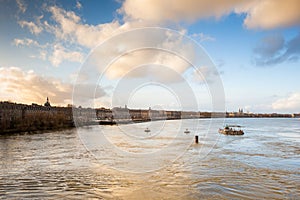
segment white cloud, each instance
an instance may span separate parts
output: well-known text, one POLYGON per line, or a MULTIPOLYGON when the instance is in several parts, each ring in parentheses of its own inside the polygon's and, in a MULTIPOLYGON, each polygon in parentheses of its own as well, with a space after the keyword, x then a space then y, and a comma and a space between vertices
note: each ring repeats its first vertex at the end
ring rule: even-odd
MULTIPOLYGON (((124 76, 141 65, 157 65, 169 67, 172 70, 179 74, 184 73, 191 65, 189 62, 193 63, 195 57, 194 52, 195 50, 192 42, 183 37, 165 29, 158 29, 155 31, 145 28, 147 29, 139 29, 135 31, 126 33, 112 39, 109 43, 105 43, 99 48, 95 48, 87 63, 89 65, 93 66, 101 72, 105 72, 106 77, 110 79, 117 79, 124 76), (115 59, 114 63, 109 63, 109 62, 115 59)), ((137 77, 146 77, 150 75, 154 76, 161 81, 165 81, 169 82, 176 81, 177 77, 172 77, 167 74, 156 71, 156 73, 150 73, 150 71, 144 70, 136 70, 135 73, 131 73, 130 76, 137 77)))
MULTIPOLYGON (((76 47, 81 46, 88 48, 92 48, 96 46, 100 42, 112 36, 113 32, 119 29, 123 31, 127 29, 126 27, 120 27, 119 21, 114 21, 110 23, 105 24, 93 25, 84 24, 79 16, 78 16, 72 11, 66 11, 61 8, 54 6, 47 9, 52 15, 52 17, 55 22, 54 24, 49 22, 45 20, 41 22, 44 16, 35 17, 36 23, 32 22, 24 21, 18 21, 19 25, 23 28, 29 28, 31 33, 37 35, 44 30, 52 34, 54 34, 55 38, 53 44, 49 43, 42 45, 31 39, 20 39, 16 38, 13 42, 14 45, 19 46, 35 46, 43 49, 47 48, 54 49, 50 56, 48 56, 50 62, 55 66, 59 65, 65 60, 75 62, 80 62, 83 60, 83 56, 82 52, 77 51, 73 51, 67 50, 66 46, 76 47)), ((40 56, 33 55, 30 57, 45 59, 47 56, 44 54, 48 53, 44 50, 40 50, 40 56)), ((132 27, 131 25, 127 25, 128 29, 132 27)))
POLYGON ((14 38, 13 44, 16 46, 40 46, 38 42, 34 40, 28 38, 22 39, 16 38, 15 40, 14 38))
POLYGON ((33 55, 28 56, 31 58, 37 58, 45 61, 47 58, 47 51, 43 50, 40 50, 38 55, 35 54, 33 55))
POLYGON ((76 7, 77 9, 81 9, 82 8, 82 4, 78 1, 76 3, 76 7))
MULTIPOLYGON (((54 6, 49 8, 53 18, 58 25, 53 26, 45 23, 47 30, 55 34, 56 38, 63 41, 89 48, 95 47, 96 45, 118 33, 124 32, 138 27, 142 27, 148 23, 145 22, 140 22, 133 20, 126 21, 124 24, 120 25, 118 21, 112 21, 111 23, 96 25, 89 25, 82 22, 81 18, 71 11, 66 11, 60 8, 54 6)), ((167 55, 166 52, 157 51, 140 51, 125 55, 110 66, 105 75, 109 78, 113 79, 121 77, 136 67, 142 64, 148 63, 168 66, 179 73, 183 73, 189 66, 188 63, 177 56, 173 55, 167 55)), ((154 36, 146 30, 143 35, 128 36, 124 36, 116 43, 111 44, 105 48, 105 52, 102 52, 105 58, 113 58, 125 50, 123 47, 132 48, 142 43, 146 46, 152 46, 153 44, 157 44, 157 48, 178 49, 182 49, 180 54, 192 59, 193 51, 190 46, 183 46, 181 39, 168 34, 167 30, 161 32, 161 35, 154 36)), ((63 59, 71 59, 80 58, 72 53, 66 54, 61 45, 55 48, 53 55, 50 58, 51 63, 55 66, 57 66, 61 63, 63 59)), ((134 75, 142 77, 147 76, 146 72, 139 74, 134 75)), ((98 62, 98 66, 103 70, 103 65, 98 62)), ((166 75, 164 75, 166 80, 172 80, 166 75)), ((96 59, 100 59, 96 53, 95 55, 96 59)), ((156 74, 162 76, 159 72, 156 74)))
POLYGON ((29 57, 34 59, 37 58, 42 60, 46 60, 47 58, 47 54, 49 53, 45 50, 48 46, 49 48, 49 44, 47 43, 43 45, 39 44, 37 41, 27 38, 22 39, 16 38, 15 38, 12 43, 16 46, 19 47, 30 47, 35 48, 38 52, 38 54, 34 54, 29 56, 29 57))
POLYGON ((16 38, 13 42, 14 45, 20 47, 18 46, 22 46, 35 47, 38 51, 38 55, 30 55, 31 58, 38 58, 42 60, 46 60, 48 58, 52 65, 56 67, 60 65, 63 61, 80 62, 82 62, 84 57, 82 52, 76 51, 72 51, 68 50, 60 44, 57 44, 51 45, 47 43, 43 45, 39 44, 37 41, 27 38, 23 39, 16 38), (48 55, 50 50, 45 50, 48 49, 53 49, 53 50, 50 55, 48 55))
MULTIPOLYGON (((42 24, 40 21, 44 16, 38 17, 37 24, 45 26, 40 28, 42 32, 43 29, 55 35, 55 45, 53 45, 53 52, 48 58, 53 66, 58 66, 65 60, 75 62, 80 62, 84 59, 82 53, 78 51, 72 51, 65 49, 65 44, 77 45, 89 48, 95 47, 96 45, 118 33, 125 32, 129 30, 151 24, 145 21, 141 21, 134 19, 127 19, 122 25, 117 21, 113 21, 110 23, 95 25, 84 24, 81 18, 72 11, 67 11, 61 8, 54 6, 47 9, 55 23, 50 23, 45 20, 42 24)), ((142 51, 136 52, 123 56, 110 67, 106 72, 107 77, 112 79, 121 77, 129 71, 142 64, 153 64, 167 66, 174 70, 180 74, 185 72, 191 65, 177 56, 161 51, 157 50, 155 51, 142 51)), ((161 32, 161 35, 153 36, 146 31, 141 35, 136 35, 133 37, 124 37, 116 44, 112 44, 105 49, 105 54, 107 58, 110 58, 120 54, 120 52, 115 52, 115 46, 118 46, 120 51, 123 51, 120 43, 128 47, 140 46, 136 42, 142 43, 146 46, 151 46, 155 43, 157 48, 179 50, 181 55, 189 59, 194 59, 194 50, 192 46, 183 43, 181 38, 176 38, 166 30, 161 32)), ((37 45, 34 41, 27 39, 23 40, 15 39, 14 43, 17 45, 37 45)), ((201 33, 192 35, 195 37, 200 38, 200 41, 210 40, 211 41, 215 39, 210 36, 201 33)), ((172 79, 165 74, 156 73, 161 78, 165 77, 165 80, 172 81, 172 79)), ((42 51, 38 57, 44 60, 46 57, 46 52, 42 51)), ((34 25, 29 25, 23 21, 19 22, 22 27, 26 26, 30 27, 34 27, 34 25)), ((134 75, 142 77, 147 76, 146 72, 134 75)))
POLYGON ((66 11, 58 7, 53 6, 53 7, 48 8, 52 15, 52 18, 56 21, 57 25, 53 26, 49 25, 49 23, 45 22, 45 27, 46 25, 48 31, 53 32, 56 36, 58 38, 65 41, 76 43, 85 47, 91 48, 96 46, 100 42, 107 38, 112 36, 112 35, 120 26, 119 21, 113 21, 110 23, 100 24, 95 26, 93 25, 83 24, 81 18, 71 11, 66 11))
POLYGON ((26 12, 27 8, 27 7, 23 0, 16 0, 17 5, 19 9, 22 13, 26 12))
POLYGON ((158 67, 155 68, 151 67, 152 65, 161 66, 161 70, 162 68, 167 67, 174 71, 178 74, 181 74, 190 67, 189 63, 177 56, 163 51, 157 50, 138 50, 140 51, 133 52, 125 55, 119 58, 116 62, 112 63, 106 71, 105 75, 111 79, 115 79, 120 78, 126 76, 126 77, 130 76, 131 78, 136 77, 145 77, 150 76, 155 79, 156 79, 160 82, 172 82, 178 80, 178 77, 174 77, 169 74, 162 73, 158 67), (148 68, 142 68, 142 70, 138 70, 141 66, 145 66, 147 64, 148 68))
POLYGON ((279 99, 272 103, 272 108, 275 110, 281 111, 298 112, 300 111, 300 93, 295 92, 284 98, 279 99))
POLYGON ((83 56, 81 52, 77 51, 69 51, 64 48, 64 47, 59 44, 55 44, 57 45, 54 45, 53 53, 52 54, 49 58, 49 60, 53 65, 57 67, 58 66, 64 61, 78 62, 82 62, 83 58, 83 56))
POLYGON ((42 60, 46 60, 47 58, 47 54, 49 53, 45 49, 50 46, 48 43, 44 44, 43 45, 38 43, 37 41, 27 38, 21 39, 17 38, 13 40, 13 44, 18 47, 26 46, 29 47, 33 47, 37 49, 38 50, 38 54, 37 56, 36 54, 28 56, 31 58, 37 58, 42 60))
POLYGON ((47 52, 43 50, 41 51, 40 52, 39 58, 43 60, 46 60, 47 56, 47 52))
POLYGON ((22 21, 18 21, 19 24, 22 28, 27 27, 32 34, 36 35, 40 34, 43 30, 43 28, 42 27, 37 25, 33 22, 32 21, 28 22, 30 21, 26 21, 20 20, 22 21))
MULTIPOLYGON (((82 61, 83 57, 79 51, 69 51, 65 49, 65 44, 77 45, 88 48, 92 48, 109 38, 118 33, 125 32, 132 29, 149 25, 147 22, 141 22, 137 20, 127 20, 122 25, 117 21, 113 21, 110 23, 95 25, 84 24, 81 18, 72 11, 67 11, 54 5, 46 10, 50 12, 55 23, 50 23, 45 20, 42 24, 40 21, 43 17, 43 15, 37 19, 37 24, 42 25, 41 30, 45 29, 47 31, 55 35, 55 43, 52 55, 48 56, 50 62, 55 66, 60 65, 63 60, 78 62, 82 61)), ((124 57, 114 65, 119 67, 112 67, 110 71, 108 71, 107 75, 112 78, 124 74, 125 66, 135 66, 143 61, 147 61, 151 56, 153 64, 158 64, 170 66, 179 72, 183 72, 187 69, 186 63, 172 55, 167 56, 157 52, 153 54, 153 51, 149 57, 149 53, 140 52, 139 57, 128 56, 124 57)), ((168 37, 165 37, 165 41, 145 34, 142 39, 143 41, 149 44, 154 43, 158 39, 162 42, 160 48, 170 47, 173 48, 181 43, 180 39, 177 41, 172 41, 170 42, 168 37)), ((24 39, 26 40, 15 39, 15 45, 33 45, 34 41, 24 39)), ((201 41, 208 40, 212 40, 215 38, 202 34, 198 34, 194 37, 199 37, 201 41)), ((192 56, 192 50, 184 47, 182 51, 183 56, 189 54, 188 57, 192 56)), ((113 57, 117 52, 111 52, 108 48, 106 53, 113 57)), ((130 46, 134 45, 135 38, 131 38, 130 46)), ((25 22, 21 20, 20 25, 27 26, 25 22)), ((45 58, 45 52, 38 57, 45 58)), ((128 41, 129 38, 123 38, 123 41, 128 41)), ((136 36, 140 38, 142 36, 136 36)))
POLYGON ((190 36, 197 40, 199 40, 199 42, 209 41, 213 41, 217 40, 213 37, 209 35, 202 33, 195 33, 190 36))

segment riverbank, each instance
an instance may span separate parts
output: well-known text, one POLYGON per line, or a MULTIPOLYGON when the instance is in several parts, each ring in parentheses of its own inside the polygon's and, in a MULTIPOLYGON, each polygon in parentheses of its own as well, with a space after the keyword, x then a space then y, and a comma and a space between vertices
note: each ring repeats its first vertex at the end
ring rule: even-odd
MULTIPOLYGON (((141 120, 143 119, 137 120, 101 120, 89 122, 82 123, 78 123, 75 125, 73 121, 71 122, 63 123, 59 123, 55 125, 51 123, 47 126, 43 123, 41 122, 36 124, 42 124, 44 125, 42 126, 29 126, 25 127, 20 126, 17 128, 0 129, 0 135, 16 134, 25 133, 23 134, 30 133, 38 133, 52 131, 59 131, 67 129, 71 129, 76 127, 80 127, 94 125, 113 126, 129 124, 143 123, 153 121, 158 121, 167 120, 169 121, 174 120, 195 119, 214 119, 211 117, 202 117, 200 118, 183 118, 185 119, 179 118, 157 119, 151 120, 147 119, 141 120)), ((291 117, 260 117, 262 116, 256 117, 247 117, 243 116, 245 117, 224 117, 224 119, 228 118, 232 119, 245 118, 251 118, 264 119, 268 118, 272 119, 289 118, 293 118, 291 117)))
POLYGON ((38 127, 40 128, 35 127, 27 128, 16 128, 12 129, 0 130, 0 135, 20 134, 35 133, 40 133, 52 131, 61 131, 63 130, 75 128, 75 126, 72 122, 71 124, 65 124, 64 126, 50 127, 42 127, 44 128, 38 127))
POLYGON ((6 134, 22 132, 29 132, 41 130, 52 130, 83 126, 88 125, 94 125, 98 124, 103 125, 112 125, 136 123, 141 123, 150 121, 169 120, 192 119, 223 118, 299 118, 300 114, 283 114, 273 113, 269 114, 251 113, 245 113, 241 110, 238 112, 217 112, 183 111, 166 110, 140 109, 130 109, 125 106, 124 108, 116 107, 111 109, 103 108, 94 108, 96 109, 69 106, 67 107, 53 107, 49 105, 45 106, 34 104, 30 105, 7 102, 0 102, 0 134, 6 134))

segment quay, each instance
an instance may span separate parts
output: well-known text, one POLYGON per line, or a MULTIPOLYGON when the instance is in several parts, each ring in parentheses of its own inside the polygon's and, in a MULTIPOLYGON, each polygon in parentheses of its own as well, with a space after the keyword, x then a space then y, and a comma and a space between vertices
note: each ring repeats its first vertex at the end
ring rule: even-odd
POLYGON ((165 120, 191 119, 214 118, 293 118, 300 118, 300 113, 288 114, 269 113, 265 114, 255 113, 244 113, 242 109, 237 112, 211 112, 189 111, 162 110, 144 109, 129 109, 125 104, 125 107, 115 107, 111 109, 105 108, 82 108, 81 106, 77 107, 70 105, 62 107, 51 106, 49 99, 47 98, 43 106, 33 103, 30 105, 14 103, 6 101, 0 103, 0 133, 27 132, 39 130, 51 130, 56 129, 100 124, 101 125, 111 125, 146 122, 148 121, 165 120))

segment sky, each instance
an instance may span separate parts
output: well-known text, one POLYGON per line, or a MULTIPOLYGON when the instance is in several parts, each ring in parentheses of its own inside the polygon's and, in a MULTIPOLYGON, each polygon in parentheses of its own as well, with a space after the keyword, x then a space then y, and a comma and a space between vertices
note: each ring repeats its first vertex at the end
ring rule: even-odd
POLYGON ((292 113, 300 113, 300 89, 299 85, 300 69, 300 2, 296 0, 188 0, 182 1, 162 0, 109 0, 97 1, 71 0, 67 1, 13 0, 0 0, 0 101, 9 101, 29 104, 34 103, 43 104, 48 96, 52 105, 63 106, 69 104, 99 107, 110 107, 127 105, 131 108, 186 109, 196 109, 202 111, 225 110, 231 112, 243 108, 245 112, 292 113), (132 52, 125 52, 142 44, 155 47, 157 49, 142 49, 132 52), (200 61, 196 68, 181 57, 189 58, 191 62, 200 61), (106 69, 103 64, 111 59, 117 59, 106 69), (214 107, 214 98, 219 98, 222 105, 214 107), (202 49, 194 48, 194 43, 198 44, 202 49), (150 27, 157 27, 154 33, 150 27), (117 58, 121 53, 127 54, 117 58), (212 61, 206 62, 207 57, 212 61), (172 52, 164 50, 169 48, 172 52))

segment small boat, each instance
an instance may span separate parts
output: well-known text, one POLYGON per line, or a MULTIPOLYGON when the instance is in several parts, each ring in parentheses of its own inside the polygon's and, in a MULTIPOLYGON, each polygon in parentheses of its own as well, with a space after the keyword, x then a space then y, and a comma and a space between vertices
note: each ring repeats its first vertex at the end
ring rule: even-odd
POLYGON ((191 132, 187 129, 183 132, 187 134, 191 132))
POLYGON ((117 124, 116 121, 100 120, 102 121, 99 121, 99 125, 116 125, 117 124))
POLYGON ((145 132, 150 132, 150 130, 151 129, 147 128, 146 127, 145 132))
POLYGON ((226 125, 223 129, 219 129, 219 131, 218 132, 225 135, 244 135, 244 132, 245 131, 241 130, 241 126, 237 125, 226 125))

